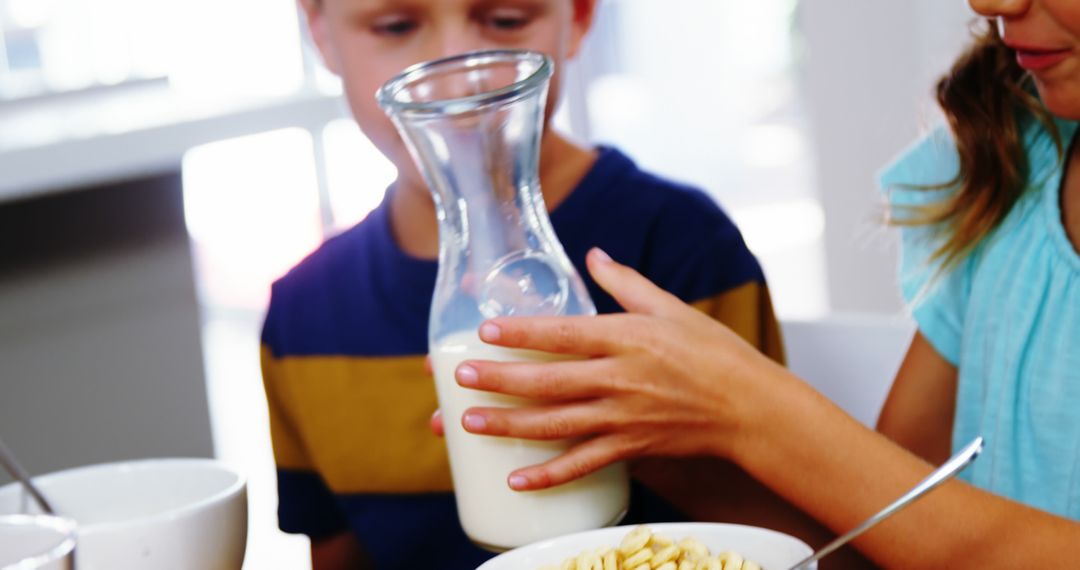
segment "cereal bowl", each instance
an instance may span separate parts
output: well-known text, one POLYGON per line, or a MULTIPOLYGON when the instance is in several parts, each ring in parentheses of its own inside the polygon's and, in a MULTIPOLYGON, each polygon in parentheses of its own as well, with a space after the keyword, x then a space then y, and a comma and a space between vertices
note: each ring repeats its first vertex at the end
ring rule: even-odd
MULTIPOLYGON (((216 461, 207 459, 151 459, 80 467, 33 478, 57 512, 74 520, 77 526, 76 565, 79 570, 115 570, 138 569, 171 570, 236 570, 242 567, 246 547, 247 533, 246 483, 244 477, 216 461)), ((0 487, 0 513, 37 512, 18 483, 0 487)))
MULTIPOLYGON (((645 525, 653 534, 665 536, 677 542, 687 538, 694 538, 715 554, 732 550, 747 560, 755 562, 764 570, 785 570, 812 553, 812 549, 799 539, 782 533, 758 527, 731 524, 711 523, 657 523, 645 525)), ((632 526, 620 526, 576 533, 538 542, 503 553, 480 566, 477 570, 538 570, 547 566, 558 567, 564 560, 578 556, 583 552, 593 552, 602 548, 620 546, 626 537, 638 527, 632 526)), ((807 568, 816 569, 816 563, 807 568)))

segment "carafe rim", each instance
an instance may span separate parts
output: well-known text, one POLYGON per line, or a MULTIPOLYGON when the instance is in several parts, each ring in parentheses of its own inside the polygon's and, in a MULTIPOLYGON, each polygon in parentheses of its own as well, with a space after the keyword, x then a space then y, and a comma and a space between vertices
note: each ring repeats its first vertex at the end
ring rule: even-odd
POLYGON ((545 86, 547 80, 553 75, 554 63, 546 54, 532 50, 510 49, 494 49, 490 50, 477 50, 415 64, 400 72, 381 86, 376 94, 379 105, 389 113, 401 115, 454 115, 472 112, 495 104, 504 103, 527 95, 545 86), (506 62, 533 62, 536 66, 528 76, 496 89, 462 97, 437 99, 426 101, 406 101, 399 98, 405 87, 432 75, 437 70, 458 67, 467 68, 499 61, 506 62))

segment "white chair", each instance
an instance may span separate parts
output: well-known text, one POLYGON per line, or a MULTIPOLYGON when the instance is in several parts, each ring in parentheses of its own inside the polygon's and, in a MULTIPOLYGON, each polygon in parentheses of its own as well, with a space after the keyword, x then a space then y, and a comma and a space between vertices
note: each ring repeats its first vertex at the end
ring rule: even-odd
POLYGON ((894 377, 913 336, 915 328, 913 321, 901 317, 868 315, 839 315, 811 321, 785 321, 781 323, 789 367, 795 373, 862 423, 873 429, 894 377))

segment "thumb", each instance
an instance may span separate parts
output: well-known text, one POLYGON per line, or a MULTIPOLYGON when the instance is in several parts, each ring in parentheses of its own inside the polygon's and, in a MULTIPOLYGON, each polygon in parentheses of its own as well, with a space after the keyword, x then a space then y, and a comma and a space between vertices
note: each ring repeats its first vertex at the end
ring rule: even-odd
POLYGON ((658 287, 635 270, 612 260, 608 254, 599 248, 593 248, 585 258, 590 274, 601 288, 610 295, 628 312, 662 316, 668 315, 683 304, 678 298, 658 287))

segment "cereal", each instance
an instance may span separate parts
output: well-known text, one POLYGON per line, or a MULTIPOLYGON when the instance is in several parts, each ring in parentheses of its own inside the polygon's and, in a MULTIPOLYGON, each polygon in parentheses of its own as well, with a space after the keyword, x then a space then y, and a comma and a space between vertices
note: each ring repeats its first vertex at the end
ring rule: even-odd
POLYGON ((598 555, 594 553, 583 553, 577 558, 576 565, 576 570, 603 570, 602 561, 598 555))
POLYGON ((659 568, 666 563, 670 561, 674 561, 680 553, 679 548, 673 544, 655 553, 650 561, 650 565, 655 568, 659 568))
POLYGON ((649 563, 653 557, 654 553, 651 548, 646 547, 629 556, 627 556, 623 563, 625 567, 635 568, 639 565, 649 563))
POLYGON ((697 559, 706 557, 709 553, 705 545, 693 537, 681 540, 678 544, 678 546, 681 550, 684 558, 689 559, 697 559))
POLYGON ((617 547, 605 547, 583 552, 577 556, 564 560, 561 564, 544 566, 539 570, 762 570, 758 564, 744 559, 741 555, 733 551, 723 551, 713 556, 704 544, 691 536, 677 541, 669 536, 654 534, 645 526, 638 526, 629 532, 617 547))
POLYGON ((616 550, 612 549, 604 556, 603 563, 603 570, 620 570, 618 555, 616 550))
POLYGON ((741 570, 744 561, 740 554, 730 551, 725 551, 718 554, 717 557, 722 564, 723 570, 741 570))
POLYGON ((661 550, 676 543, 673 539, 664 535, 654 534, 650 540, 650 546, 655 550, 661 550))
POLYGON ((623 556, 627 556, 640 550, 648 544, 652 535, 651 531, 646 526, 638 526, 624 538, 618 549, 623 556))

